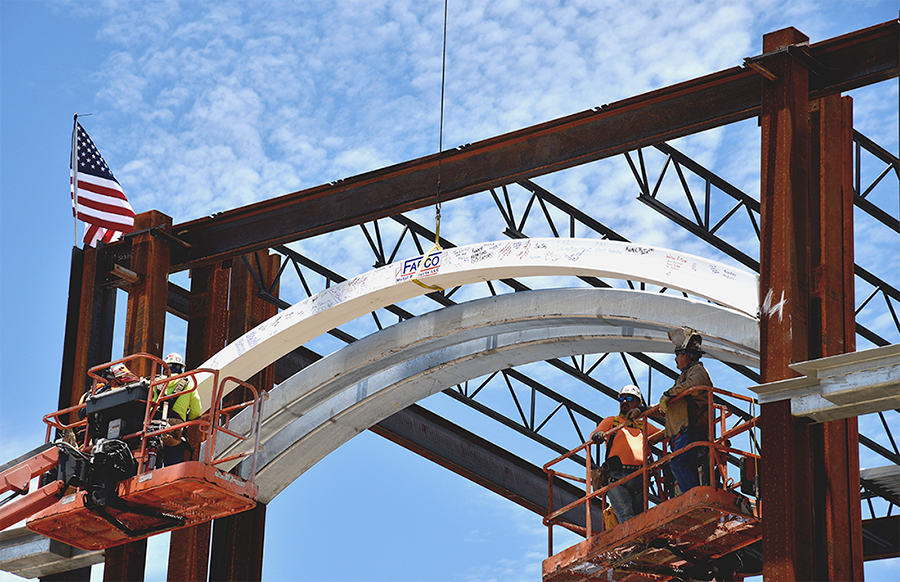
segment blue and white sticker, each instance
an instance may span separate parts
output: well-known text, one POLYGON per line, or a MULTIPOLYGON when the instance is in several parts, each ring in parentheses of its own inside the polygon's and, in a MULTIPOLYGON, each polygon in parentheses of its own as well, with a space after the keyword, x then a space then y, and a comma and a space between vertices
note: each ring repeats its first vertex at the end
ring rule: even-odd
POLYGON ((405 260, 399 273, 395 277, 397 283, 412 280, 418 271, 420 277, 424 277, 436 274, 440 269, 443 251, 439 251, 432 254, 427 255, 427 258, 423 255, 405 260))

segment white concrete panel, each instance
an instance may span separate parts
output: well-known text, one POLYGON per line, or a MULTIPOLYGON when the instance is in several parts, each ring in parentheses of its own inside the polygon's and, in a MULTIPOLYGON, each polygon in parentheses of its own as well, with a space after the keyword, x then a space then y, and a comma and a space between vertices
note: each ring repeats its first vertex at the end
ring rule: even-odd
MULTIPOLYGON (((330 288, 294 305, 256 327, 205 362, 202 367, 218 369, 222 377, 231 376, 244 380, 291 351, 328 330, 375 310, 429 292, 413 281, 417 273, 422 282, 446 288, 490 280, 535 276, 589 276, 643 281, 687 292, 752 316, 757 315, 759 276, 720 263, 676 251, 636 244, 592 239, 551 238, 492 242, 447 249, 428 257, 424 266, 420 257, 404 260, 363 274, 330 288)), ((210 376, 201 381, 198 391, 203 402, 208 405, 213 388, 210 376)))
MULTIPOLYGON (((262 501, 268 501, 302 473, 345 441, 400 409, 447 387, 503 368, 555 357, 607 352, 670 352, 673 346, 665 333, 674 327, 689 324, 704 335, 704 346, 710 357, 752 366, 758 365, 758 327, 755 318, 704 302, 653 293, 607 289, 560 289, 510 294, 464 303, 405 321, 358 341, 307 367, 271 391, 261 432, 264 449, 260 456, 258 482, 262 501)), ((248 415, 238 415, 232 427, 243 431, 248 415)), ((223 440, 215 456, 235 452, 223 440)))

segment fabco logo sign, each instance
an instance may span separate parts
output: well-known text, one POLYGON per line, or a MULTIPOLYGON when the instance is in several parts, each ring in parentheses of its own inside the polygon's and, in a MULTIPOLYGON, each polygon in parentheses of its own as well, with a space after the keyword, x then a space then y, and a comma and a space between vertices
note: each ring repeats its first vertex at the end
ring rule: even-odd
POLYGON ((407 259, 403 264, 402 271, 397 278, 398 283, 412 279, 418 271, 419 277, 436 274, 439 270, 443 253, 439 251, 433 254, 429 254, 425 259, 423 265, 423 256, 407 259))

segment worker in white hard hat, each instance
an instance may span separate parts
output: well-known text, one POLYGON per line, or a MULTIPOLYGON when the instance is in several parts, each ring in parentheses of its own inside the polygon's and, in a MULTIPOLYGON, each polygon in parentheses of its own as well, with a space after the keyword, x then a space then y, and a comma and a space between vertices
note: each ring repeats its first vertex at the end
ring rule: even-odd
MULTIPOLYGON (((198 418, 202 412, 202 403, 195 389, 176 398, 165 401, 160 408, 159 416, 171 426, 198 418)), ((162 435, 164 450, 164 460, 166 465, 174 464, 190 458, 199 440, 195 438, 186 439, 181 430, 176 430, 162 435)), ((194 380, 190 377, 177 378, 166 384, 164 395, 169 395, 187 390, 193 387, 194 380)), ((184 359, 179 353, 171 353, 163 358, 169 369, 171 376, 176 376, 184 372, 184 359)), ((190 429, 187 436, 191 436, 198 431, 190 429)), ((157 398, 158 389, 154 389, 154 398, 157 398)), ((187 427, 192 429, 197 427, 187 427)))
MULTIPOLYGON (((675 346, 676 367, 681 371, 672 388, 663 393, 660 399, 659 408, 666 416, 666 435, 670 440, 670 448, 673 452, 683 448, 694 442, 708 440, 708 415, 707 410, 709 394, 705 391, 698 391, 676 400, 678 395, 692 387, 713 385, 708 373, 700 360, 704 353, 701 348, 702 336, 688 327, 668 333, 675 346)), ((700 484, 699 469, 702 459, 707 458, 708 452, 706 448, 695 447, 673 458, 669 464, 682 493, 700 484)))
MULTIPOLYGON (((640 470, 644 460, 643 428, 646 421, 642 416, 646 408, 640 389, 632 384, 622 388, 618 396, 620 411, 618 415, 604 418, 592 435, 592 440, 599 445, 604 440, 603 433, 623 425, 623 428, 609 437, 606 447, 606 459, 599 472, 600 478, 595 480, 594 487, 596 489, 624 478, 640 470)), ((638 472, 633 478, 610 490, 607 496, 619 522, 624 522, 643 511, 643 476, 638 472)), ((648 424, 647 435, 651 436, 663 430, 648 424)))

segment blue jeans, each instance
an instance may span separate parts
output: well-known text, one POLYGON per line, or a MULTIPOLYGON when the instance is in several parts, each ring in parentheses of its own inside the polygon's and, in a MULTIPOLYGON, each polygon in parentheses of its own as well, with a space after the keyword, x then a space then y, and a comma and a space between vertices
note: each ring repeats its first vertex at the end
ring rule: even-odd
MULTIPOLYGON (((698 447, 689 450, 673 458, 670 462, 670 467, 681 491, 683 493, 699 485, 698 465, 699 467, 698 454, 701 449, 698 447)), ((696 441, 704 440, 698 436, 693 428, 687 431, 679 434, 670 439, 670 444, 672 453, 696 441)))
MULTIPOLYGON (((627 481, 623 484, 613 488, 607 494, 608 500, 620 523, 628 520, 643 511, 643 477, 639 472, 635 477, 627 481)), ((610 471, 609 474, 612 483, 629 475, 630 471, 610 471)))

